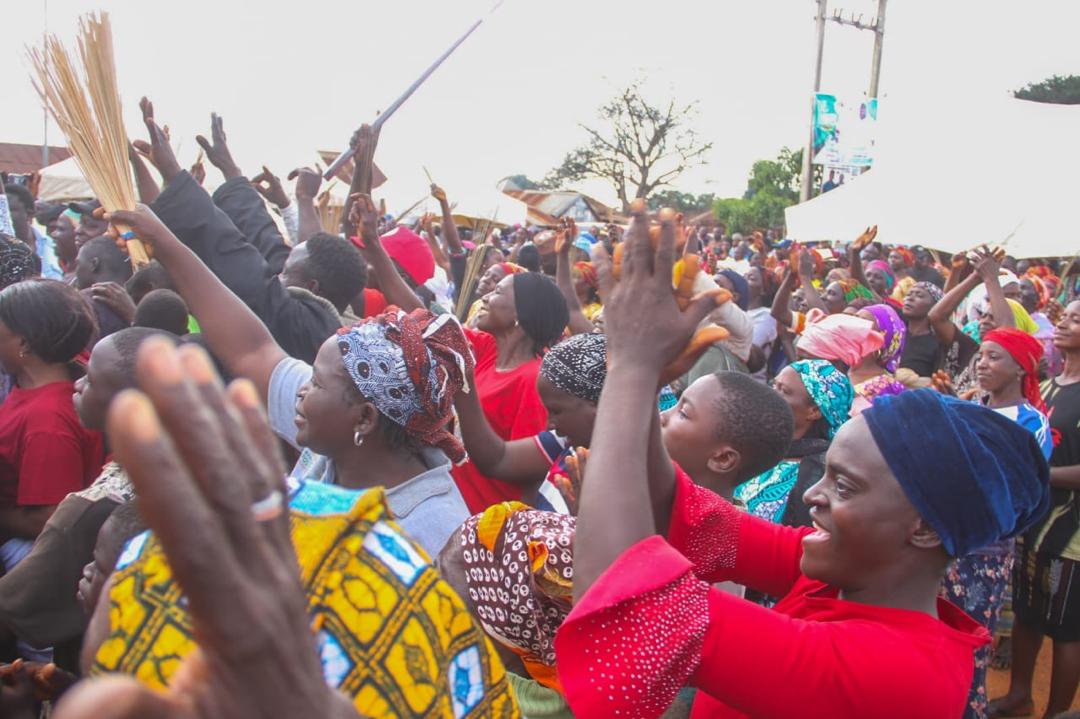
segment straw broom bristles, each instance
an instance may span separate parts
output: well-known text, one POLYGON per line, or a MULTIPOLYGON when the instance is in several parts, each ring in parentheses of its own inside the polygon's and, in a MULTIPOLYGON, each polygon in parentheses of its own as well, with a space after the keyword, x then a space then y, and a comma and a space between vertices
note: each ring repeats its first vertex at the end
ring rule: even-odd
MULTIPOLYGON (((121 103, 117 87, 111 28, 107 12, 99 15, 92 13, 80 19, 78 42, 81 78, 71 55, 55 35, 47 36, 43 49, 31 48, 29 54, 36 76, 32 78, 35 89, 65 136, 72 154, 98 199, 107 212, 135 209, 136 200, 128 157, 128 139, 123 125, 121 103)), ((141 241, 125 238, 133 267, 144 265, 150 260, 141 241)), ((121 227, 121 232, 125 233, 130 229, 121 227)))
POLYGON ((343 203, 333 202, 330 191, 333 186, 333 184, 318 196, 317 205, 317 211, 320 223, 324 232, 337 235, 341 233, 343 215, 345 207, 343 203))

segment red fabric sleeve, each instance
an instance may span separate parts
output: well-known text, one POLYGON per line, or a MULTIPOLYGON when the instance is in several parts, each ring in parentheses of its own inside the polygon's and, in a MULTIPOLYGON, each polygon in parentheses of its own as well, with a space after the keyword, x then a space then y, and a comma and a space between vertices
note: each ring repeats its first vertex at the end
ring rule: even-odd
POLYGON ((82 448, 79 438, 62 432, 59 427, 50 433, 34 433, 23 436, 18 473, 17 505, 23 506, 56 505, 70 493, 83 489, 86 472, 84 465, 82 448))
POLYGON ((708 619, 707 585, 695 579, 689 562, 657 535, 641 541, 626 551, 610 566, 578 603, 561 626, 556 637, 557 671, 567 700, 576 717, 659 717, 672 703, 699 663, 708 619))
POLYGON ((694 483, 684 471, 676 465, 676 489, 668 535, 669 543, 692 563, 697 577, 711 583, 732 581, 774 596, 784 596, 801 575, 799 567, 802 550, 801 538, 813 530, 806 528, 792 528, 770 523, 745 513, 713 492, 694 483))

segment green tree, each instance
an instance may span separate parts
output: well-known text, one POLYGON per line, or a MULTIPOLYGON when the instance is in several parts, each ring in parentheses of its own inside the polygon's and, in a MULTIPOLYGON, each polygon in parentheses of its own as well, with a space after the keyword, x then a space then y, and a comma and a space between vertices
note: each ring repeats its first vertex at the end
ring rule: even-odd
POLYGON ((784 209, 799 202, 802 150, 794 151, 784 146, 775 160, 759 160, 753 164, 744 195, 740 198, 722 198, 715 201, 714 212, 729 233, 735 232, 746 233, 754 230, 782 226, 784 222, 784 209))
POLYGON ((626 212, 632 199, 646 198, 654 191, 671 183, 689 167, 704 164, 704 155, 712 148, 712 143, 703 143, 688 121, 696 112, 696 103, 677 105, 673 99, 664 106, 651 105, 641 94, 641 81, 636 81, 599 108, 599 118, 604 122, 600 129, 581 125, 588 135, 586 143, 570 151, 559 166, 551 171, 545 181, 548 186, 560 186, 590 178, 597 178, 609 181, 626 212))
POLYGON ((699 214, 712 208, 716 200, 715 195, 711 193, 696 195, 672 189, 668 189, 652 193, 648 199, 649 209, 655 210, 665 207, 670 207, 688 215, 699 214))
POLYGON ((1015 98, 1045 103, 1071 105, 1080 104, 1080 76, 1076 75, 1061 76, 1055 75, 1038 83, 1031 83, 1013 93, 1015 98))
POLYGON ((516 189, 525 191, 538 190, 542 190, 549 189, 541 182, 534 181, 524 174, 517 174, 503 178, 507 185, 508 189, 516 189))

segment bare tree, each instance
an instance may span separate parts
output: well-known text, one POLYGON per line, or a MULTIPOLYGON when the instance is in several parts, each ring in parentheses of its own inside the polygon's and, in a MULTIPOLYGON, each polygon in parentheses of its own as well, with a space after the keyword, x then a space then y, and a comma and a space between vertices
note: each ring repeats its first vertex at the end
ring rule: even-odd
POLYGON ((688 121, 696 112, 696 102, 679 106, 671 99, 664 108, 651 105, 641 94, 640 79, 623 90, 599 109, 599 117, 606 125, 602 130, 580 125, 590 136, 586 143, 568 153, 560 166, 550 172, 544 183, 552 187, 589 178, 602 178, 612 184, 625 212, 633 198, 647 198, 653 190, 671 183, 688 168, 706 163, 704 156, 712 147, 712 143, 702 143, 688 121))

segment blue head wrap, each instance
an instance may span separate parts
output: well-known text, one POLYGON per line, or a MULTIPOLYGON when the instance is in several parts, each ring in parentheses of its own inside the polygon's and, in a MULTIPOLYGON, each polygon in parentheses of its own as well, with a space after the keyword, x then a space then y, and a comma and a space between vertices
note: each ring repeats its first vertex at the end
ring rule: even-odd
POLYGON ((1049 507, 1049 469, 1034 435, 1015 422, 979 404, 948 397, 930 389, 918 389, 897 395, 878 397, 873 406, 863 412, 875 442, 906 495, 925 521, 938 533, 949 556, 960 557, 1005 538, 1015 536, 1045 515, 1049 507))
POLYGON ((736 304, 744 311, 748 310, 749 298, 749 287, 747 282, 743 276, 734 270, 729 269, 725 269, 718 272, 731 282, 735 291, 739 296, 736 304))
POLYGON ((590 256, 593 245, 598 241, 591 233, 585 232, 581 232, 578 236, 573 245, 590 256))
POLYGON ((828 436, 830 440, 849 417, 854 398, 854 390, 850 380, 829 361, 816 359, 798 361, 789 366, 800 375, 804 386, 811 398, 819 408, 829 427, 828 436))

